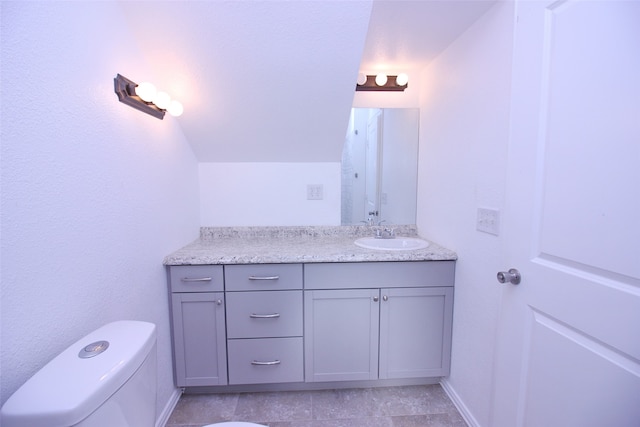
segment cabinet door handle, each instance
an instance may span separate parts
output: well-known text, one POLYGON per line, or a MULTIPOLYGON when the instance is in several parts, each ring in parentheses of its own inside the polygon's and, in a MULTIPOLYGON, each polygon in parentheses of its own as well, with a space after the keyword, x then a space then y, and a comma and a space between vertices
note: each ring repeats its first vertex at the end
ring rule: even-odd
POLYGON ((374 302, 378 302, 379 301, 379 297, 378 296, 374 296, 373 299, 374 302))
POLYGON ((388 296, 386 295, 383 296, 383 301, 388 301, 388 296))
POLYGON ((183 282, 208 282, 212 281, 212 278, 211 277, 193 278, 185 277, 180 280, 183 282))
POLYGON ((250 363, 253 365, 262 366, 266 366, 277 365, 281 363, 281 361, 280 360, 266 361, 258 361, 254 360, 250 363))
POLYGON ((280 315, 279 313, 267 314, 257 314, 253 313, 248 317, 252 318, 263 319, 277 318, 281 316, 280 315))
POLYGON ((219 299, 217 301, 216 299, 216 304, 218 305, 222 305, 222 301, 223 300, 219 299))
POLYGON ((248 279, 251 280, 278 280, 280 276, 276 275, 274 276, 249 276, 248 279))

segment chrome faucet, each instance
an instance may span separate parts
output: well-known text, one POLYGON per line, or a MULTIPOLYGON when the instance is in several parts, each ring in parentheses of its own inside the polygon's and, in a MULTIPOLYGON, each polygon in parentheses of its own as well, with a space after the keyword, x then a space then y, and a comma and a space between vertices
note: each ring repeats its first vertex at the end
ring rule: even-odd
POLYGON ((369 217, 366 221, 360 221, 360 222, 365 224, 368 227, 370 227, 374 225, 374 221, 373 217, 369 217))
POLYGON ((395 234, 395 230, 392 228, 385 227, 383 228, 377 228, 375 231, 374 237, 377 239, 393 239, 396 237, 395 234))

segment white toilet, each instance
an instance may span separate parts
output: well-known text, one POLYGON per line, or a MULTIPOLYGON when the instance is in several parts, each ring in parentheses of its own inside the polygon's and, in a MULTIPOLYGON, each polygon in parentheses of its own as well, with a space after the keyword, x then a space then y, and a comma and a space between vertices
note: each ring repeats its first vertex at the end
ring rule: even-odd
MULTIPOLYGON (((4 427, 151 427, 155 426, 156 406, 156 326, 151 323, 136 321, 118 321, 103 326, 72 345, 51 361, 33 376, 6 401, 0 412, 0 425, 4 427)), ((266 427, 255 424, 242 422, 225 422, 209 426, 228 427, 266 427)))
POLYGON ((154 426, 156 403, 156 326, 151 323, 135 321, 118 321, 106 325, 89 334, 65 350, 34 375, 5 402, 0 413, 0 424, 4 427, 113 427, 154 426))

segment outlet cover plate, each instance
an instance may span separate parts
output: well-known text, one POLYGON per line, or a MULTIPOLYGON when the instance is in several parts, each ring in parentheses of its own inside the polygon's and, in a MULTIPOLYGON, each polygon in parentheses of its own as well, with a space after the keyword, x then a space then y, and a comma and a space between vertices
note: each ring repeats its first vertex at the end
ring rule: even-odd
POLYGON ((321 184, 308 184, 307 187, 307 200, 322 200, 323 198, 323 185, 321 184))

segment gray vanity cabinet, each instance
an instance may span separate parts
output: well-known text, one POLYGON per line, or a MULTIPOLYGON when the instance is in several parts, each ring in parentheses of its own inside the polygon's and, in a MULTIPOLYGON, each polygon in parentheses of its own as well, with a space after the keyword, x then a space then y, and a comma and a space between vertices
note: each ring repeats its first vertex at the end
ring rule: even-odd
POLYGON ((280 389, 330 386, 343 381, 361 383, 408 382, 445 376, 449 371, 455 261, 390 261, 386 262, 339 262, 333 263, 170 266, 169 274, 175 381, 178 387, 226 386, 231 389, 265 387, 280 389))
POLYGON ((171 294, 172 323, 174 362, 175 367, 174 372, 176 385, 180 387, 194 386, 227 385, 227 368, 223 270, 222 266, 172 266, 169 272, 169 279, 171 294))
POLYGON ((438 377, 449 374, 453 298, 454 262, 405 262, 310 264, 305 266, 305 377, 309 382, 438 377))

